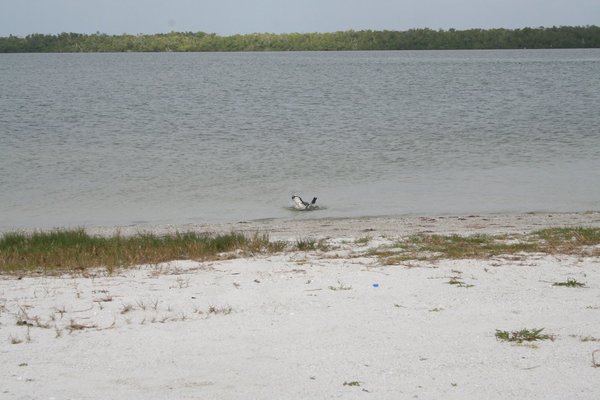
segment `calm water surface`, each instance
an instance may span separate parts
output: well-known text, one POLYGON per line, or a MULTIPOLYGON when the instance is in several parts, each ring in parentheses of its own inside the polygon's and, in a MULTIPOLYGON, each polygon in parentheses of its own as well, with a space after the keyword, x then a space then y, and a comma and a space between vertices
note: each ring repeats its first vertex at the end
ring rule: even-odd
POLYGON ((5 54, 0 56, 0 228, 156 223, 221 222, 265 218, 339 217, 371 215, 600 210, 600 49, 590 50, 342 52, 318 53, 5 54), (316 195, 324 209, 307 214, 289 210, 292 193, 309 198, 316 195))

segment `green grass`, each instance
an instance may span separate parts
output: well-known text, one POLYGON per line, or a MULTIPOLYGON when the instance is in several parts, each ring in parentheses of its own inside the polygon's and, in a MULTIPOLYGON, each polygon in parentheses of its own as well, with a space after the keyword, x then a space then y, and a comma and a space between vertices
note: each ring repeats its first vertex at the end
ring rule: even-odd
POLYGON ((553 283, 553 286, 557 286, 570 287, 574 288, 575 287, 585 287, 585 284, 577 281, 577 280, 570 278, 566 280, 568 281, 562 282, 557 282, 553 283))
POLYGON ((572 248, 575 248, 583 246, 592 246, 600 244, 600 228, 574 227, 576 228, 550 228, 534 232, 535 236, 544 241, 547 249, 555 248, 561 251, 566 251, 572 248))
POLYGON ((539 341, 544 340, 552 340, 555 338, 553 336, 541 333, 545 328, 540 328, 538 329, 523 329, 519 331, 514 331, 510 332, 506 331, 496 330, 495 337, 496 335, 497 340, 504 341, 520 343, 527 342, 539 341))
POLYGON ((188 232, 162 236, 146 233, 133 236, 116 235, 109 237, 90 236, 81 228, 71 230, 56 230, 48 232, 37 232, 32 234, 8 233, 0 237, 0 273, 29 273, 38 272, 46 274, 57 274, 67 272, 82 272, 89 268, 100 267, 106 268, 110 272, 116 268, 147 263, 156 263, 180 259, 206 260, 219 258, 222 253, 230 253, 236 251, 241 254, 276 251, 281 248, 281 243, 271 243, 266 235, 257 235, 249 236, 239 233, 233 233, 216 235, 188 232))
MULTIPOLYGON (((188 232, 167 235, 141 234, 133 236, 116 235, 108 237, 93 236, 86 233, 84 229, 69 229, 29 234, 9 233, 0 236, 0 274, 14 274, 31 273, 58 274, 66 272, 82 272, 90 268, 101 267, 111 272, 116 268, 148 263, 156 263, 180 259, 202 260, 223 258, 223 253, 230 257, 261 253, 272 253, 284 251, 289 246, 284 242, 270 242, 267 235, 248 235, 233 233, 216 235, 188 232)), ((463 259, 471 258, 482 259, 503 255, 536 252, 550 254, 585 254, 600 256, 600 249, 592 247, 600 245, 600 228, 553 228, 537 231, 527 235, 474 235, 470 236, 421 234, 412 236, 393 245, 369 250, 367 254, 378 257, 383 265, 394 265, 411 260, 463 259)), ((326 239, 318 240, 308 238, 297 240, 293 249, 301 251, 329 250, 326 239)), ((366 237, 358 240, 357 245, 368 241, 366 237)))
MULTIPOLYGON (((552 228, 536 231, 527 235, 474 235, 468 236, 419 234, 410 236, 404 240, 393 245, 370 250, 368 254, 379 257, 382 264, 387 265, 397 264, 410 260, 469 259, 486 259, 491 257, 524 253, 567 254, 583 254, 585 247, 590 246, 596 246, 600 244, 600 228, 578 228, 552 228)), ((587 249, 587 255, 600 255, 600 249, 587 249)))
POLYGON ((363 245, 367 245, 372 239, 372 237, 370 236, 366 236, 359 238, 354 241, 356 243, 354 244, 363 245))
POLYGON ((328 244, 326 239, 317 240, 313 238, 305 238, 296 240, 294 248, 300 251, 312 251, 316 250, 323 251, 328 251, 330 248, 328 244))
POLYGON ((296 244, 295 245, 296 249, 300 250, 301 251, 306 251, 315 250, 317 247, 317 242, 315 239, 309 238, 303 238, 305 239, 300 239, 296 240, 296 244))

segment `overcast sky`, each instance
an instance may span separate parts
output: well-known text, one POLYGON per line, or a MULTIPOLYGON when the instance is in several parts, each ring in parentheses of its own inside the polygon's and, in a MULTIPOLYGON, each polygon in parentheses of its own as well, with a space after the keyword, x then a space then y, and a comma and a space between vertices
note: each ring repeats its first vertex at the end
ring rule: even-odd
POLYGON ((0 36, 17 35, 22 36, 32 33, 59 33, 64 32, 121 34, 154 33, 174 31, 201 31, 227 35, 239 33, 266 32, 280 33, 287 32, 327 32, 352 29, 395 30, 406 30, 411 28, 456 29, 501 27, 508 28, 571 25, 600 25, 600 0, 0 0, 0 36))

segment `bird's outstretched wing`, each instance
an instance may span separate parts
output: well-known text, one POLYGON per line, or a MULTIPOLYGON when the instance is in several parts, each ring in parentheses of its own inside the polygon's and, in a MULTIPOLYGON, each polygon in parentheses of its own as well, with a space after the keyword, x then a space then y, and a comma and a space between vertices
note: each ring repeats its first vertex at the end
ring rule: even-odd
POLYGON ((292 200, 294 201, 294 207, 297 209, 303 210, 307 208, 309 204, 305 202, 298 196, 292 196, 292 200))

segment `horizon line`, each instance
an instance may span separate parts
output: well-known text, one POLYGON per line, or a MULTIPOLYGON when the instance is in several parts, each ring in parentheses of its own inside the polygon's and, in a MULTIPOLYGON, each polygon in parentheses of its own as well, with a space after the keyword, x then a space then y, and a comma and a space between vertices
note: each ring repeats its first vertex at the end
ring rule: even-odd
POLYGON ((278 33, 265 31, 260 31, 245 33, 222 34, 214 32, 209 32, 200 30, 196 31, 179 31, 175 30, 149 33, 137 32, 139 33, 130 33, 126 32, 120 33, 108 33, 99 31, 93 32, 81 32, 65 31, 54 33, 33 32, 23 35, 9 33, 0 37, 5 38, 13 37, 22 38, 33 35, 58 36, 64 34, 72 34, 92 36, 93 35, 118 36, 147 36, 177 34, 198 34, 200 33, 222 37, 244 36, 257 35, 274 35, 278 36, 298 34, 302 35, 307 34, 332 34, 346 32, 405 32, 417 30, 429 30, 439 32, 450 32, 455 31, 460 32, 478 30, 482 31, 501 30, 505 30, 514 31, 528 29, 537 30, 542 29, 565 28, 594 28, 600 26, 593 24, 587 24, 585 25, 565 25, 539 26, 535 27, 529 26, 524 26, 517 28, 494 27, 488 28, 475 27, 469 28, 446 28, 414 27, 406 29, 352 29, 329 31, 306 31, 302 32, 298 31, 282 32, 278 33))

